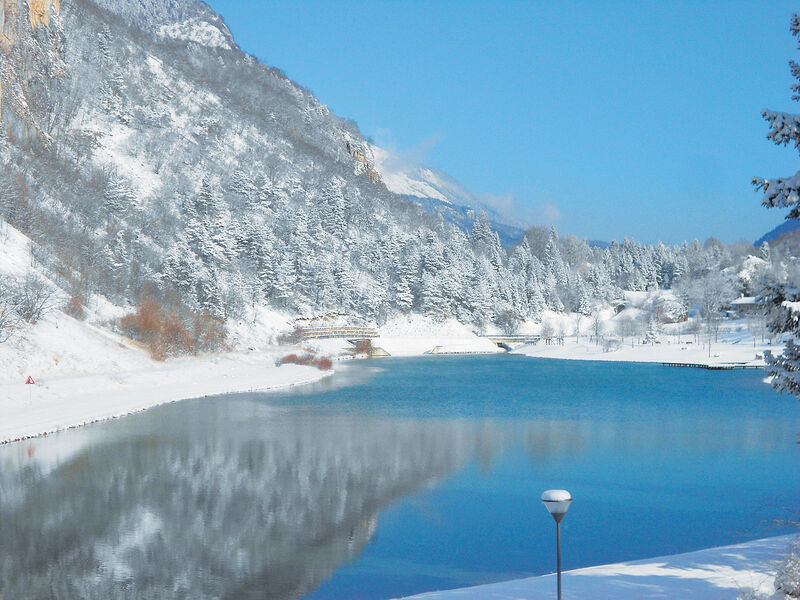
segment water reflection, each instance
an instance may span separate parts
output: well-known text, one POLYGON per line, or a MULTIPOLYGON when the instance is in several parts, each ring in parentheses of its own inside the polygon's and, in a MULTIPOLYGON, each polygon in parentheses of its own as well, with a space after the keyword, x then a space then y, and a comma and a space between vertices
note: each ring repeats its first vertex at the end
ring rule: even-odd
POLYGON ((296 598, 313 588, 341 563, 358 554, 376 530, 377 515, 383 507, 411 491, 448 475, 468 461, 481 434, 467 422, 448 423, 348 418, 296 418, 279 412, 260 422, 252 417, 265 407, 236 399, 222 403, 200 402, 182 411, 181 420, 160 418, 173 411, 160 409, 144 418, 116 423, 118 436, 92 441, 55 465, 47 458, 38 458, 60 442, 59 435, 4 452, 5 464, 0 476, 0 593, 3 598, 39 597, 80 598, 296 598))

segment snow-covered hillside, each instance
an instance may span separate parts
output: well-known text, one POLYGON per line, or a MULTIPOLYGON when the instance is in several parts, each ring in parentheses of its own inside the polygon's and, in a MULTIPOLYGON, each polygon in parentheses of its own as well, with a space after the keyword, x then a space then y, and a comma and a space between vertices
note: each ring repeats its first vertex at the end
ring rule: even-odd
POLYGON ((276 367, 276 361, 285 351, 274 345, 275 336, 290 329, 290 322, 279 314, 263 309, 258 310, 246 324, 237 321, 230 323, 229 345, 239 353, 216 353, 198 357, 174 358, 165 362, 154 361, 142 345, 116 332, 119 318, 133 309, 129 306, 116 306, 100 295, 94 296, 79 318, 68 314, 71 295, 48 275, 48 271, 34 259, 37 245, 17 230, 0 221, 0 443, 33 436, 137 411, 162 403, 212 394, 271 389, 315 381, 330 374, 309 366, 287 365, 276 367), (45 300, 40 317, 29 322, 13 313, 11 321, 3 320, 18 298, 18 292, 33 281, 43 286, 45 300), (35 383, 31 386, 25 384, 29 376, 35 383))

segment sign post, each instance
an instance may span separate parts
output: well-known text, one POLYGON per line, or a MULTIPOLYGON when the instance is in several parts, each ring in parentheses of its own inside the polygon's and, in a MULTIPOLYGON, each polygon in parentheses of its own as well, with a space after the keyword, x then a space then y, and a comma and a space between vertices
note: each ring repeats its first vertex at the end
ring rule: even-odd
MULTIPOLYGON (((35 382, 31 376, 29 376, 26 381, 25 384, 27 386, 31 386, 35 385, 35 382)), ((29 402, 32 401, 32 387, 29 387, 29 402)))

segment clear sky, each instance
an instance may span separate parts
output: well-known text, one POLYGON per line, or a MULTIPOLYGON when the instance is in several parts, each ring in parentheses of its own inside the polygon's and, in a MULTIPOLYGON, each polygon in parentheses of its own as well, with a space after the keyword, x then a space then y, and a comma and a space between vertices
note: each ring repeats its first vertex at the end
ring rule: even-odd
POLYGON ((554 223, 560 231, 594 239, 633 237, 641 241, 674 243, 714 235, 727 242, 756 238, 782 221, 784 214, 762 208, 749 182, 753 175, 787 176, 799 169, 797 150, 772 146, 759 112, 763 107, 799 112, 800 106, 791 100, 788 60, 800 57, 789 31, 789 17, 800 5, 779 0, 744 2, 400 2, 207 0, 225 19, 242 48, 314 92, 334 113, 357 121, 363 133, 381 144, 450 173, 472 190, 499 204, 512 201, 516 211, 530 222, 554 223))

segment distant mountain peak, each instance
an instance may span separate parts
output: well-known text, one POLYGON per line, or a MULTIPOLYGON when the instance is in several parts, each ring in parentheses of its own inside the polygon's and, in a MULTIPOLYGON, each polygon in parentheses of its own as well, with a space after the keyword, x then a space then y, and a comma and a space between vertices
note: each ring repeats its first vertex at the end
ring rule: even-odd
POLYGON ((521 238, 528 224, 512 215, 504 214, 482 201, 455 178, 444 172, 427 166, 415 164, 392 152, 371 144, 369 148, 373 157, 375 169, 389 191, 407 198, 422 206, 428 212, 439 215, 458 226, 468 233, 477 212, 484 211, 488 214, 493 229, 498 232, 504 247, 514 246, 521 238))

